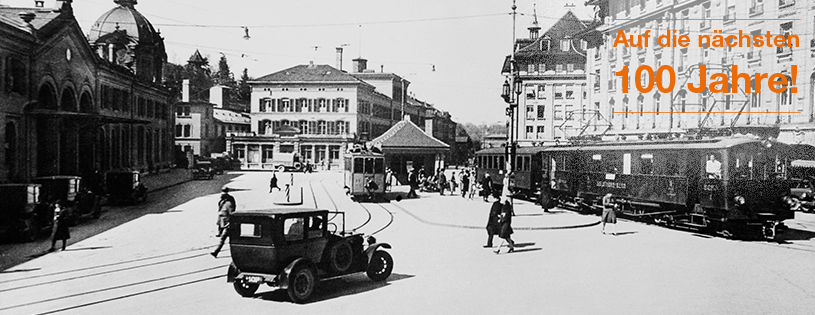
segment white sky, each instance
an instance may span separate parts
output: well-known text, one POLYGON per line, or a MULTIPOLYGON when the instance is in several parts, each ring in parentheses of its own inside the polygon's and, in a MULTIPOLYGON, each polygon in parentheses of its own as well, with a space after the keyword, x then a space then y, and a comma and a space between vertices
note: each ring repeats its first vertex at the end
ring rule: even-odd
MULTIPOLYGON (((183 64, 197 48, 215 67, 222 51, 237 78, 245 67, 251 77, 257 77, 311 61, 336 66, 336 47, 347 44, 343 58, 343 70, 350 71, 352 60, 360 55, 368 60, 368 68, 379 72, 382 64, 385 71, 401 75, 411 82, 410 89, 416 97, 450 113, 457 122, 489 123, 505 121, 504 110, 506 106, 500 97, 503 80, 500 70, 503 59, 512 50, 512 0, 256 0, 140 0, 135 7, 163 34, 169 62, 183 64), (242 26, 248 26, 251 39, 244 40, 242 26)), ((537 3, 537 13, 542 32, 566 13, 565 3, 575 3, 573 11, 580 19, 592 19, 592 8, 583 6, 584 0, 518 0, 517 36, 526 37, 532 21, 533 3, 537 3)), ((74 14, 86 34, 96 19, 115 6, 113 0, 73 0, 74 14)), ((0 4, 33 7, 35 0, 0 0, 0 4)), ((45 7, 53 7, 56 0, 46 0, 45 7)))

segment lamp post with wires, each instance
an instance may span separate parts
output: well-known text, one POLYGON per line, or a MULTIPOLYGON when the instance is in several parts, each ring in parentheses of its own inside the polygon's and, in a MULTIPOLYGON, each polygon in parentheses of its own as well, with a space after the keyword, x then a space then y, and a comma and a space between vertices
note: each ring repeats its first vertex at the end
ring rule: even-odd
POLYGON ((506 165, 507 171, 514 171, 517 144, 516 141, 516 131, 515 120, 521 92, 522 82, 518 70, 515 58, 516 40, 515 36, 516 12, 517 7, 514 0, 513 0, 512 11, 513 22, 512 37, 513 46, 509 64, 509 72, 502 87, 502 92, 501 96, 508 105, 506 109, 506 114, 509 119, 509 132, 506 146, 505 147, 506 165))

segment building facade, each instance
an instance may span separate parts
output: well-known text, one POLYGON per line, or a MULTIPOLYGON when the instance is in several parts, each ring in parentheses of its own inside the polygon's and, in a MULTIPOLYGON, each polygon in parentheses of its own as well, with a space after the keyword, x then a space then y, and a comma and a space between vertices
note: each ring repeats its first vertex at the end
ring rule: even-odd
POLYGON ((25 182, 36 176, 57 175, 87 175, 97 170, 130 169, 145 171, 172 166, 172 118, 168 92, 160 86, 161 65, 166 59, 162 38, 134 7, 136 1, 114 0, 117 6, 100 17, 86 38, 73 15, 72 0, 57 1, 57 8, 42 8, 0 7, 0 31, 3 39, 0 43, 0 86, 0 138, 4 149, 0 154, 0 182, 25 182))
MULTIPOLYGON (((377 73, 367 69, 367 60, 358 58, 354 60, 353 72, 349 73, 328 65, 300 65, 261 77, 249 83, 252 87, 251 108, 251 133, 228 133, 227 145, 229 152, 243 162, 244 169, 273 169, 278 162, 275 157, 298 153, 302 160, 329 168, 338 168, 350 144, 368 141, 381 135, 401 119, 402 115, 418 108, 411 105, 406 96, 410 82, 393 73, 377 73)), ((424 121, 424 105, 416 120, 424 121)))
POLYGON ((514 59, 516 69, 511 69, 510 55, 505 59, 502 71, 503 75, 509 75, 513 70, 517 72, 522 82, 521 90, 517 97, 518 106, 514 118, 515 134, 519 146, 527 146, 562 141, 581 132, 584 124, 597 125, 596 107, 588 101, 588 88, 586 82, 586 42, 574 35, 586 30, 588 22, 580 21, 570 10, 539 37, 538 17, 535 16, 527 38, 516 39, 514 59))
MULTIPOLYGON (((708 131, 735 130, 778 139, 790 143, 815 143, 815 97, 815 74, 812 70, 815 53, 815 27, 811 1, 783 0, 779 1, 693 0, 680 1, 658 0, 591 0, 586 3, 597 8, 597 24, 583 36, 589 43, 587 66, 589 70, 592 102, 601 107, 602 115, 610 120, 611 128, 603 135, 621 138, 674 137, 708 131), (715 36, 719 30, 721 35, 739 35, 740 31, 748 35, 771 33, 772 35, 797 36, 800 40, 798 47, 699 47, 697 38, 701 35, 715 36), (738 93, 693 93, 686 88, 687 83, 700 84, 700 65, 706 65, 708 74, 724 73, 730 77, 730 65, 738 65, 739 72, 751 75, 750 83, 742 81, 738 93), (640 93, 635 87, 636 68, 645 64, 655 70, 664 65, 674 66, 676 87, 668 93, 663 93, 655 89, 648 93, 640 93), (755 73, 782 73, 791 82, 794 74, 798 93, 775 93, 767 89, 766 79, 761 93, 746 92, 745 86, 751 88, 755 86, 755 73), (621 29, 628 35, 640 35, 650 30, 649 47, 613 47, 615 37, 621 29), (657 44, 658 35, 665 35, 668 30, 676 30, 676 35, 689 35, 692 43, 687 47, 662 47, 657 44), (629 93, 623 93, 621 77, 614 75, 628 65, 629 93), (799 66, 796 75, 791 70, 792 64, 799 66)), ((657 78, 667 82, 668 77, 657 78)))

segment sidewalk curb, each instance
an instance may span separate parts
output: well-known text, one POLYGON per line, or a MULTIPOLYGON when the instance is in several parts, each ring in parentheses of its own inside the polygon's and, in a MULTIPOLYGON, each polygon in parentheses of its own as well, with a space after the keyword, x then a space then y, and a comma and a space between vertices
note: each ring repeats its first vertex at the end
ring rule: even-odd
MULTIPOLYGON (((571 229, 584 228, 598 225, 601 223, 601 219, 591 223, 573 225, 557 226, 535 227, 512 227, 513 230, 556 230, 571 229)), ((414 214, 404 208, 400 206, 395 204, 390 204, 400 209, 415 219, 422 223, 435 226, 448 227, 471 229, 484 229, 484 226, 477 226, 461 225, 442 223, 433 222, 425 220, 414 214)))

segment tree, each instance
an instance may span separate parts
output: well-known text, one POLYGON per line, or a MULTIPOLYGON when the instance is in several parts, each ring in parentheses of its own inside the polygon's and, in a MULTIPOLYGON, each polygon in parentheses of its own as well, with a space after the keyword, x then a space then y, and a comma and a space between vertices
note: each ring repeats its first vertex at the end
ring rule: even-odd
POLYGON ((208 90, 213 84, 211 76, 211 70, 208 61, 205 57, 202 64, 197 64, 188 63, 183 66, 168 62, 164 64, 163 77, 164 86, 168 88, 177 99, 181 99, 182 95, 182 84, 184 79, 190 79, 190 100, 209 101, 209 95, 208 90))
POLYGON ((248 104, 251 100, 251 87, 247 82, 253 79, 248 76, 248 69, 244 68, 240 79, 237 85, 236 101, 242 104, 248 104))
POLYGON ((214 73, 212 78, 215 83, 232 88, 238 87, 237 86, 233 73, 230 70, 226 56, 222 53, 218 65, 218 70, 214 73))

